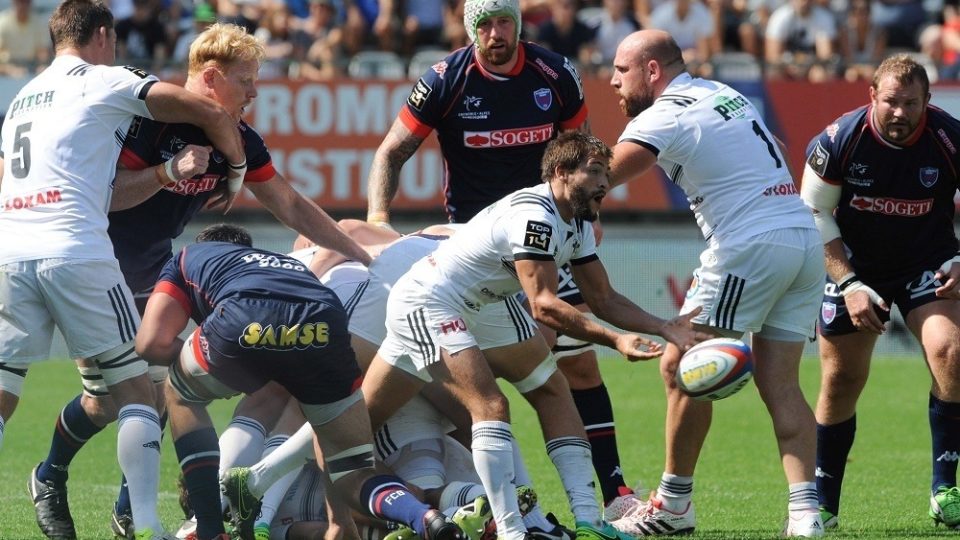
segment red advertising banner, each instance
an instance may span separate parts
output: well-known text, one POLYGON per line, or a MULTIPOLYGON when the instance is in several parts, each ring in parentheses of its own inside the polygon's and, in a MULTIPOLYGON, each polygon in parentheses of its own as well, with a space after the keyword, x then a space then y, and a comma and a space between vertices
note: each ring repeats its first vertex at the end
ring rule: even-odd
MULTIPOLYGON (((365 210, 367 206, 367 179, 374 154, 412 88, 411 82, 341 80, 327 84, 283 81, 264 81, 259 83, 256 104, 246 118, 264 138, 279 171, 301 192, 327 209, 365 210)), ((393 208, 411 210, 435 210, 442 207, 443 177, 444 166, 435 135, 431 135, 402 169, 399 189, 393 208)), ((589 80, 584 82, 593 133, 609 144, 614 144, 627 121, 619 109, 617 98, 607 81, 589 80)), ((604 202, 605 210, 662 210, 671 208, 665 187, 658 174, 651 173, 615 190, 604 202)), ((246 191, 238 206, 257 207, 257 202, 246 191)))
MULTIPOLYGON (((373 155, 409 94, 412 82, 404 81, 359 81, 346 79, 328 83, 310 83, 272 80, 258 83, 259 97, 246 119, 264 136, 277 168, 296 188, 326 209, 365 211, 367 204, 367 179, 373 155)), ((801 82, 769 82, 755 85, 756 93, 746 95, 764 109, 769 126, 786 144, 794 173, 799 176, 803 166, 803 154, 810 139, 837 116, 869 101, 867 83, 851 84, 843 82, 816 84, 801 82)), ((402 169, 395 209, 436 211, 442 207, 444 166, 435 135, 431 135, 402 169)), ((653 171, 618 188, 604 201, 605 212, 685 210, 685 204, 659 172, 653 171)), ((618 100, 607 80, 587 79, 584 83, 592 132, 610 145, 615 143, 627 121, 619 109, 618 100)), ((252 208, 259 206, 248 192, 237 205, 252 208)))

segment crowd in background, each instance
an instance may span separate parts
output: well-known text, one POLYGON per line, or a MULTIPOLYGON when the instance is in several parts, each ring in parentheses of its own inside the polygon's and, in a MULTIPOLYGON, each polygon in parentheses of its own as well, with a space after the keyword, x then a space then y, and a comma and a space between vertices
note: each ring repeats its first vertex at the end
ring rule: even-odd
MULTIPOLYGON (((628 34, 643 27, 668 30, 682 48, 688 65, 698 75, 720 78, 786 78, 816 81, 870 79, 877 63, 892 52, 911 52, 935 80, 956 80, 960 74, 960 0, 521 0, 524 22, 523 36, 574 59, 584 73, 608 77, 616 45, 628 34)), ((468 44, 462 13, 463 0, 111 0, 118 37, 118 61, 170 76, 183 71, 189 42, 206 27, 216 21, 238 23, 263 40, 268 52, 260 77, 323 80, 350 75, 400 79, 436 61, 444 52, 468 44), (377 69, 350 68, 366 57, 377 69)), ((8 0, 13 4, 0 14, 0 75, 25 76, 47 65, 51 57, 47 20, 57 0, 8 0)))

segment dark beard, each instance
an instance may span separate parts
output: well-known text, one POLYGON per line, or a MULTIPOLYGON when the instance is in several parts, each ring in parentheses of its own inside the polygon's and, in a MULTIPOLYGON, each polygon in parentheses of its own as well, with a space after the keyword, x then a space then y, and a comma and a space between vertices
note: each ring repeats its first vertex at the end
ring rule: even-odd
POLYGON ((624 97, 621 108, 625 115, 630 118, 634 118, 651 106, 655 100, 652 94, 645 94, 634 97, 624 97))
POLYGON ((581 219, 589 222, 593 222, 598 218, 598 214, 594 212, 590 207, 590 201, 594 198, 584 187, 577 187, 573 189, 571 200, 571 205, 573 213, 575 219, 581 219))
POLYGON ((489 49, 483 48, 479 48, 479 51, 482 57, 493 65, 499 66, 508 63, 517 49, 517 45, 515 42, 513 46, 509 46, 501 52, 494 53, 489 49))

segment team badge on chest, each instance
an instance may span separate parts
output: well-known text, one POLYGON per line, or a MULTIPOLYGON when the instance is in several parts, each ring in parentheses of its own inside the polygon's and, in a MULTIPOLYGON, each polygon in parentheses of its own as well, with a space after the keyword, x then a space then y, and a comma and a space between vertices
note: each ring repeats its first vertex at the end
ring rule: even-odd
POLYGON ((534 91, 533 96, 536 104, 541 110, 546 111, 552 106, 552 92, 547 88, 542 88, 534 91))
POLYGON ((929 188, 933 186, 937 182, 939 174, 939 169, 932 167, 924 167, 919 170, 919 177, 921 184, 925 187, 929 188))

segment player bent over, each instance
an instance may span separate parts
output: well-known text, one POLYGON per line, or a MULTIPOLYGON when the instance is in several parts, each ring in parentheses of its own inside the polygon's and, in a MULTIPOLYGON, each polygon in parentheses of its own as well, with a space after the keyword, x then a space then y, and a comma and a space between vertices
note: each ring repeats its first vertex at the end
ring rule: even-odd
MULTIPOLYGON (((208 456, 216 455, 217 437, 205 405, 211 400, 255 391, 270 381, 277 381, 300 402, 304 415, 314 427, 334 485, 357 510, 380 518, 407 524, 426 540, 459 540, 463 533, 442 514, 416 499, 394 475, 376 475, 373 465, 372 431, 359 387, 360 375, 349 340, 346 313, 338 299, 295 259, 251 247, 250 236, 240 228, 220 224, 202 231, 196 244, 189 245, 166 264, 145 310, 143 325, 137 337, 137 349, 144 357, 172 364, 166 389, 171 428, 198 525, 197 538, 204 540, 224 535, 217 485, 218 461, 208 456), (192 316, 199 326, 184 343, 178 336, 192 316)), ((254 511, 254 501, 246 500, 232 510, 241 517, 254 511)))
MULTIPOLYGON (((473 461, 488 496, 500 538, 518 540, 527 533, 516 502, 513 459, 514 447, 507 400, 497 386, 487 360, 473 332, 479 310, 486 305, 509 301, 522 289, 528 298, 535 318, 565 334, 613 347, 633 360, 659 357, 662 345, 636 335, 611 331, 593 322, 557 297, 557 265, 570 262, 587 304, 597 316, 618 327, 663 336, 684 348, 691 346, 703 335, 694 332, 689 323, 690 315, 666 321, 650 315, 612 289, 594 248, 595 242, 590 221, 595 218, 608 187, 609 148, 594 137, 578 132, 563 133, 547 147, 542 166, 546 183, 514 192, 487 208, 458 230, 455 238, 442 242, 433 254, 417 262, 390 292, 386 317, 388 333, 364 380, 363 388, 375 427, 434 378, 471 412, 473 461)), ((578 535, 603 536, 599 515, 595 522, 578 524, 578 535)))

